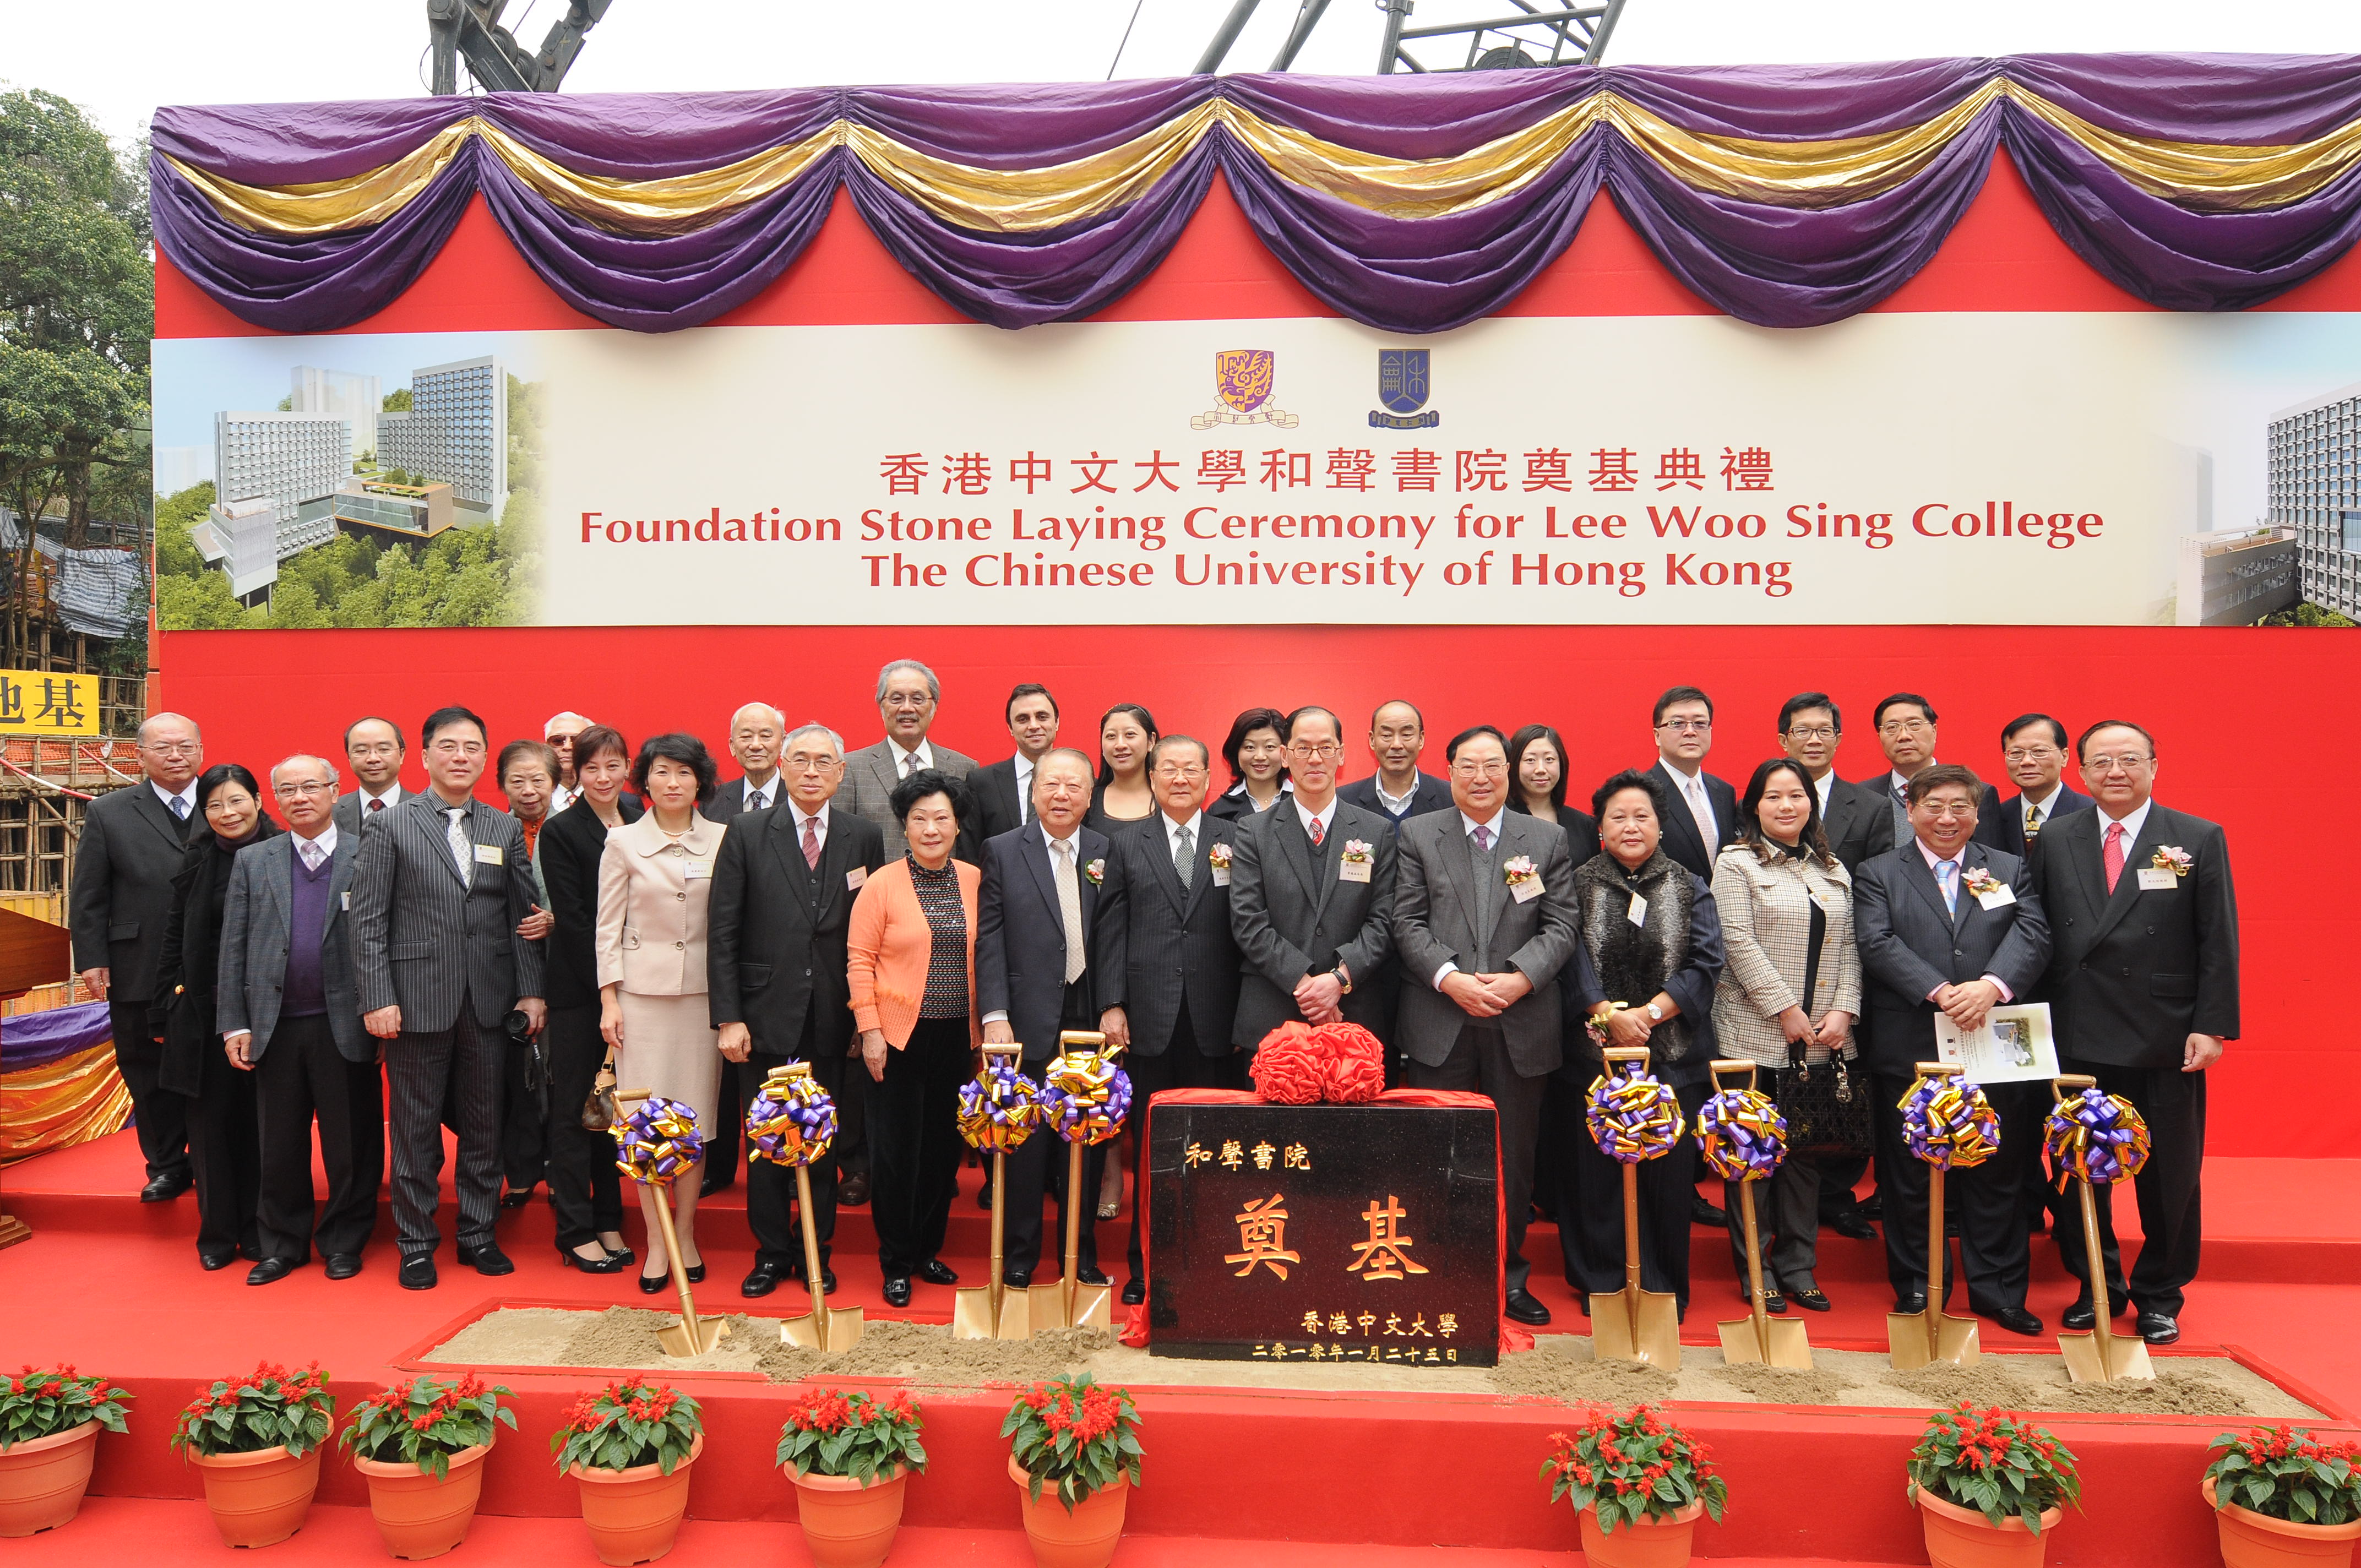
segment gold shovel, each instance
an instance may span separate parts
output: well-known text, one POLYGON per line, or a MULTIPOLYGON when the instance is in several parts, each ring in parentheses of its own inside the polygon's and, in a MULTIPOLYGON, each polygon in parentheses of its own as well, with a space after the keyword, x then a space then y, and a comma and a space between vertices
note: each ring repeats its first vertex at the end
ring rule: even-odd
MULTIPOLYGON (((2062 1331, 2058 1335, 2059 1349, 2072 1384, 2129 1379, 2153 1380, 2156 1375, 2145 1343, 2139 1338, 2117 1339, 2111 1332, 2111 1309, 2094 1201, 2088 1181, 2077 1179, 2086 1260, 2094 1315, 2092 1331, 2086 1332, 2062 1331)), ((2096 1079, 2089 1075, 2062 1075, 2052 1081, 2055 1100, 2062 1103, 2068 1095, 2096 1085, 2096 1079)))
MULTIPOLYGON (((812 1311, 781 1321, 781 1342, 824 1352, 840 1352, 857 1344, 864 1333, 864 1310, 860 1307, 831 1309, 827 1306, 823 1283, 825 1270, 819 1254, 808 1166, 796 1165, 795 1171, 807 1279, 811 1292, 812 1311)), ((810 1079, 809 1064, 796 1061, 773 1069, 765 1077, 766 1087, 776 1088, 798 1079, 810 1079)))
MULTIPOLYGON (((728 1322, 720 1316, 698 1318, 681 1257, 670 1199, 670 1181, 655 1183, 663 1190, 655 1207, 666 1244, 670 1273, 680 1298, 681 1322, 658 1330, 659 1344, 666 1355, 677 1357, 697 1356, 711 1351, 729 1332, 728 1322)), ((618 1111, 627 1114, 630 1108, 651 1097, 651 1090, 636 1090, 616 1094, 618 1111)))
MULTIPOLYGON (((1007 1179, 1005 1151, 994 1151, 993 1157, 993 1200, 991 1211, 988 1282, 985 1286, 956 1289, 951 1330, 954 1339, 1024 1340, 1031 1337, 1030 1291, 1007 1292, 1003 1281, 1007 1179)), ((1020 1045, 984 1045, 984 1057, 1022 1057, 1020 1045)))
MULTIPOLYGON (((1677 1371, 1680 1355, 1677 1305, 1674 1295, 1642 1290, 1638 1211, 1637 1161, 1621 1165, 1626 1285, 1620 1292, 1594 1293, 1590 1298, 1595 1356, 1599 1358, 1629 1359, 1677 1371)), ((1636 1061, 1645 1068, 1650 1053, 1646 1047, 1608 1047, 1602 1052, 1608 1073, 1620 1062, 1636 1061)))
MULTIPOLYGON (((1030 1326, 1035 1329, 1067 1327, 1111 1329, 1111 1287, 1081 1285, 1078 1281, 1080 1224, 1086 1197, 1094 1215, 1096 1196, 1082 1192, 1086 1144, 1079 1139, 1069 1144, 1062 1277, 1056 1284, 1030 1286, 1030 1326)), ((1109 1056, 1103 1033, 1065 1030, 1059 1038, 1061 1055, 1078 1049, 1109 1056)))
MULTIPOLYGON (((1968 1366, 1981 1359, 1979 1325, 1974 1318, 1951 1315, 1942 1311, 1948 1245, 1945 1229, 1945 1168, 1929 1164, 1928 1267, 1924 1310, 1917 1314, 1887 1314, 1891 1366, 1906 1371, 1938 1363, 1968 1366)), ((1917 1077, 1958 1076, 1963 1069, 1957 1064, 1921 1062, 1915 1065, 1917 1077)))
MULTIPOLYGON (((1739 1183, 1751 1304, 1751 1316, 1717 1323, 1726 1365, 1765 1365, 1776 1367, 1809 1370, 1813 1364, 1806 1324, 1800 1320, 1771 1316, 1767 1309, 1753 1188, 1759 1178, 1750 1174, 1739 1183)), ((1745 1071, 1747 1090, 1756 1087, 1757 1065, 1743 1059, 1717 1059, 1708 1065, 1718 1092, 1724 1072, 1745 1071)))

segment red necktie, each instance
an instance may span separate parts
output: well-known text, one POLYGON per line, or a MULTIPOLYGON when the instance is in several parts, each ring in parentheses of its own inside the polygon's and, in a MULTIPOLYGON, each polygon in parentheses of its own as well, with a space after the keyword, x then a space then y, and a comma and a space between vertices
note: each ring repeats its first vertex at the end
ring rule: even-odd
POLYGON ((2105 833, 2103 852, 2103 863, 2106 883, 2110 894, 2114 891, 2125 864, 2123 843, 2126 832, 2120 822, 2109 824, 2105 833))
POLYGON ((381 811, 384 807, 384 801, 380 798, 372 798, 368 803, 368 811, 372 814, 381 811))
POLYGON ((816 817, 807 817, 804 822, 801 846, 804 857, 811 870, 816 871, 821 857, 821 846, 818 839, 816 817))
POLYGON ((1324 838, 1324 830, 1321 818, 1314 817, 1310 823, 1310 837, 1312 845, 1316 849, 1322 847, 1324 838))

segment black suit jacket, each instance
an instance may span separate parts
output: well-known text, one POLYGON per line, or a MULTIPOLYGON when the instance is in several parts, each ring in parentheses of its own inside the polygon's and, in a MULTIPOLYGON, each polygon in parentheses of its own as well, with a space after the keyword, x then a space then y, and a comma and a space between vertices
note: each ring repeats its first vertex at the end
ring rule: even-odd
POLYGON ((139 783, 93 799, 85 811, 68 897, 74 970, 110 969, 109 1000, 142 1004, 153 1000, 173 897, 172 882, 183 864, 187 824, 173 817, 144 777, 139 783))
POLYGON ((1833 779, 1822 826, 1830 849, 1849 872, 1857 872, 1864 861, 1895 848, 1889 801, 1880 783, 1857 784, 1833 779))
MULTIPOLYGON (((1980 812, 1974 840, 2006 851, 2029 861, 2037 858, 2042 839, 2037 837, 2029 852, 2024 835, 2024 798, 2022 793, 1999 802, 1995 787, 1987 795, 1985 806, 1980 812)), ((2096 808, 2094 799, 2061 784, 2043 824, 2043 835, 2062 817, 2096 808)))
POLYGON ((1231 923, 1228 870, 1216 873, 1211 861, 1215 845, 1230 850, 1235 836, 1235 825, 1200 814, 1191 883, 1184 889, 1174 867, 1164 814, 1146 821, 1126 825, 1111 838, 1111 860, 1120 862, 1126 917, 1112 928, 1104 954, 1106 979, 1115 988, 1111 998, 1103 991, 1100 1005, 1126 1008, 1134 1055, 1158 1057, 1170 1047, 1185 1002, 1192 1037, 1179 1043, 1210 1058, 1226 1056, 1235 1048, 1232 1037, 1240 984, 1240 959, 1231 923))
POLYGON ((1312 848, 1295 802, 1290 798, 1235 823, 1231 916, 1242 965, 1239 1003, 1233 1029, 1233 1042, 1251 1051, 1278 1025, 1302 1017, 1292 992, 1307 973, 1330 971, 1342 961, 1355 984, 1340 1008, 1345 1019, 1378 1033, 1389 1024, 1385 971, 1393 954, 1391 915, 1398 863, 1398 838, 1386 816, 1338 802, 1322 847, 1312 848), (1345 882, 1340 874, 1343 845, 1356 839, 1371 846, 1370 877, 1365 882, 1345 882))
POLYGON ((1016 784, 1016 760, 1014 755, 978 769, 967 781, 974 800, 973 843, 980 849, 982 842, 1023 826, 1025 818, 1016 784))
MULTIPOLYGON (((726 825, 745 812, 745 779, 743 773, 719 784, 714 798, 700 808, 700 813, 707 820, 726 825)), ((771 805, 767 809, 773 809, 785 803, 785 779, 775 772, 767 786, 771 805)), ((831 833, 835 814, 831 812, 831 833)))
POLYGON ((716 854, 708 906, 708 954, 709 1016, 713 1026, 744 1022, 756 1053, 776 1057, 798 1056, 807 1015, 811 1016, 816 1054, 821 1057, 844 1055, 854 1033, 848 982, 847 922, 857 892, 848 882, 856 868, 865 876, 884 864, 883 829, 850 812, 829 809, 818 871, 807 867, 792 808, 781 806, 735 816, 716 854))
POLYGON ((2191 1032, 2233 1038, 2239 1034, 2238 929, 2233 882, 2223 828, 2203 819, 2152 804, 2111 896, 2102 869, 2104 813, 2095 809, 2056 818, 2040 833, 2033 876, 2057 934, 2047 981, 2060 1054, 2081 1062, 2159 1069, 2179 1068, 2191 1032), (2194 864, 2168 888, 2142 889, 2138 873, 2167 846, 2185 850, 2194 864))
MULTIPOLYGON (((545 945, 544 996, 548 1006, 571 1008, 596 1005, 599 1000, 595 952, 598 874, 608 832, 588 803, 578 798, 562 811, 547 818, 538 836, 538 858, 554 923, 545 945)), ((624 823, 636 821, 643 811, 635 797, 624 795, 617 803, 624 823)))
POLYGON ((1701 775, 1719 831, 1719 841, 1710 847, 1701 843, 1696 823, 1681 788, 1681 782, 1661 760, 1648 772, 1667 795, 1662 844, 1663 851, 1693 873, 1710 883, 1714 861, 1721 849, 1735 841, 1738 807, 1736 792, 1728 782, 1708 773, 1701 775))
MULTIPOLYGON (((974 959, 978 1016, 1003 1012, 1027 1061, 1039 1062, 1058 1054, 1067 963, 1066 938, 1046 833, 1038 821, 987 840, 983 847, 974 959)), ((1088 828, 1076 828, 1078 882, 1085 951, 1082 981, 1093 996, 1093 1023, 1120 982, 1110 980, 1104 959, 1113 929, 1126 917, 1121 864, 1112 857, 1106 837, 1088 828), (1094 861, 1101 865, 1101 880, 1094 883, 1089 872, 1094 861)))
POLYGON ((1398 823, 1454 807, 1454 801, 1448 781, 1420 772, 1410 807, 1399 817, 1393 817, 1380 801, 1378 792, 1378 780, 1375 774, 1345 784, 1336 789, 1337 799, 1398 823))
POLYGON ((1927 996, 1936 988, 1995 975, 2021 1003, 2037 985, 2048 960, 2051 937, 2028 867, 2017 857, 1971 841, 1961 852, 1962 872, 1956 914, 1946 910, 1939 885, 1916 839, 1865 861, 1854 876, 1856 936, 1863 964, 1864 1036, 1871 1066, 1880 1071, 1907 1077, 1916 1062, 1936 1060, 1936 1008, 1927 996), (1990 910, 1964 885, 1968 876, 1980 868, 2011 888, 2015 902, 1990 910))

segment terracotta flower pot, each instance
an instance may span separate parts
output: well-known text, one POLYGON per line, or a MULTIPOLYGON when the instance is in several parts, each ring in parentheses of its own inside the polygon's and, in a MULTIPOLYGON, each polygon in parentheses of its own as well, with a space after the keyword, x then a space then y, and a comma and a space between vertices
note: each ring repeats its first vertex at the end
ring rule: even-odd
POLYGON ((1926 1545, 1932 1568, 2037 1568, 2046 1561, 2046 1552, 2063 1511, 2055 1507, 2043 1512, 2039 1535, 2032 1533, 2019 1518, 2010 1517, 1995 1529, 1980 1511, 1954 1506, 1919 1486, 1914 1497, 1920 1512, 1926 1545))
POLYGON ((1646 1518, 1618 1527, 1612 1533, 1601 1530, 1595 1508, 1584 1508, 1579 1515, 1582 1547, 1587 1563, 1593 1568, 1679 1568, 1691 1561, 1694 1528, 1704 1510, 1703 1501, 1695 1501, 1675 1513, 1658 1519, 1646 1518))
MULTIPOLYGON (((2356 1540, 2361 1540, 2361 1521, 2334 1526, 2321 1526, 2278 1519, 2234 1504, 2215 1509, 2220 1551, 2226 1568, 2347 1568, 2353 1559, 2356 1540)), ((2217 1493, 2211 1476, 2202 1482, 2202 1493, 2209 1508, 2216 1508, 2217 1493)))
POLYGON ((298 1457, 290 1455, 284 1445, 260 1451, 214 1455, 190 1454, 191 1462, 199 1468, 214 1520, 226 1546, 258 1548, 285 1541, 302 1530, 318 1484, 321 1450, 317 1445, 298 1457))
POLYGON ((0 1538, 24 1537, 63 1525, 73 1519, 86 1491, 93 1469, 96 1439, 101 1428, 97 1420, 86 1420, 63 1431, 0 1447, 0 1538))
POLYGON ((1008 1471, 1017 1486, 1027 1535, 1038 1568, 1102 1568, 1111 1561, 1122 1534, 1129 1485, 1127 1475, 1119 1475, 1114 1484, 1093 1494, 1069 1511, 1047 1485, 1038 1503, 1031 1496, 1031 1476, 1011 1455, 1008 1471))
POLYGON ((879 1568, 890 1553, 901 1520, 908 1473, 905 1471, 864 1484, 851 1478, 810 1474, 798 1476, 791 1466, 781 1467, 796 1488, 799 1519, 817 1568, 879 1568))
POLYGON ((372 1515, 390 1556, 413 1561, 443 1555, 459 1545, 468 1531, 480 1497, 483 1462, 489 1451, 489 1444, 473 1446, 449 1455, 447 1477, 439 1479, 415 1464, 381 1462, 356 1456, 353 1464, 368 1480, 372 1515))
POLYGON ((671 1550, 686 1511, 691 1470, 705 1445, 701 1431, 693 1440, 691 1451, 666 1477, 655 1463, 617 1471, 572 1466, 567 1473, 579 1482, 581 1513, 599 1561, 615 1568, 623 1568, 661 1558, 671 1550))

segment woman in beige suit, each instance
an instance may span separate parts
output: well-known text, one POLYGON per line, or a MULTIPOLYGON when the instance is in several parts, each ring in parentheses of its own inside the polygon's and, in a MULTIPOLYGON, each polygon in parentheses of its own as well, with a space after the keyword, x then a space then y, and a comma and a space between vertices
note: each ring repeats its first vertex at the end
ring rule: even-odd
MULTIPOLYGON (((707 972, 708 911, 712 869, 723 829, 697 811, 714 794, 718 768, 701 740, 675 732, 645 740, 632 770, 632 784, 648 808, 642 817, 608 833, 600 864, 596 952, 602 1036, 616 1053, 618 1078, 625 1090, 642 1090, 693 1106, 706 1140, 741 1135, 738 1128, 714 1125, 722 1061, 708 1014, 707 972)), ((701 1281, 707 1271, 693 1237, 702 1163, 671 1183, 683 1266, 690 1282, 701 1281)), ((654 1188, 642 1187, 639 1197, 648 1236, 640 1288, 652 1294, 664 1289, 669 1270, 654 1188)))
MULTIPOLYGON (((1833 1071, 1832 1056, 1854 1061, 1851 1025, 1860 1011, 1861 970, 1854 936, 1853 898, 1849 873, 1829 848, 1820 821, 1817 791, 1799 763, 1782 757, 1758 765, 1741 801, 1738 842, 1719 852, 1712 882, 1728 954, 1712 1004, 1716 1037, 1723 1056, 1752 1059, 1763 1067, 1762 1088, 1774 1093, 1782 1074, 1833 1071)), ((1771 1226, 1763 1237, 1766 1293, 1814 1310, 1830 1310, 1815 1278, 1820 1170, 1809 1157, 1791 1154, 1770 1182, 1771 1226)), ((1743 1296, 1745 1274, 1741 1227, 1730 1231, 1743 1296)), ((1867 1074, 1850 1069, 1856 1092, 1867 1093, 1867 1074)), ((1740 1201, 1733 1183, 1727 1201, 1740 1201)))

